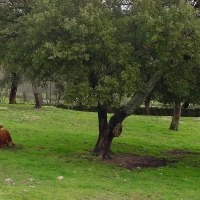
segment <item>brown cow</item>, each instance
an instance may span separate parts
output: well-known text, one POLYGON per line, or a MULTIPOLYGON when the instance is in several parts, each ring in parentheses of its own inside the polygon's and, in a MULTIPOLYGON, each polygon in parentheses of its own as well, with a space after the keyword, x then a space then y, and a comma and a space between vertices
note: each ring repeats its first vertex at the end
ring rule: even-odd
POLYGON ((0 148, 4 147, 5 146, 10 146, 15 145, 13 141, 12 140, 10 133, 5 129, 4 128, 1 124, 0 126, 0 148))

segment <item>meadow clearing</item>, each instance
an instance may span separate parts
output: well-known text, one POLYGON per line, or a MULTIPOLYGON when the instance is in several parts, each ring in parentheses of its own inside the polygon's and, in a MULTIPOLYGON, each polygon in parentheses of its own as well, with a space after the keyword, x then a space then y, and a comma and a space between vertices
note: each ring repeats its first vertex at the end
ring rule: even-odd
POLYGON ((4 104, 0 104, 0 122, 5 128, 9 130, 16 145, 15 147, 5 148, 0 149, 0 200, 67 200, 91 199, 98 200, 127 200, 131 199, 136 200, 198 200, 200 196, 200 118, 182 117, 180 122, 179 131, 175 132, 168 129, 170 124, 171 116, 149 116, 133 115, 127 118, 123 123, 123 132, 119 138, 115 138, 111 147, 112 153, 112 160, 102 161, 100 157, 91 155, 90 151, 94 148, 98 135, 97 113, 93 112, 85 112, 62 109, 51 106, 44 107, 41 109, 33 109, 33 105, 18 104, 14 105, 4 104))

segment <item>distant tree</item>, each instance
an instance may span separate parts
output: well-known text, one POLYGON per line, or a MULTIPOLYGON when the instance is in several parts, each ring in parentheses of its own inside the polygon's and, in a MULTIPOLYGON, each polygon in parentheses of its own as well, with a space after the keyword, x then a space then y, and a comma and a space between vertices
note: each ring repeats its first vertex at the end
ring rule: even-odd
POLYGON ((21 25, 18 20, 18 19, 24 15, 28 14, 30 10, 30 2, 34 2, 33 1, 25 0, 2 0, 0 4, 0 45, 1 49, 0 56, 0 63, 4 63, 4 70, 6 74, 10 73, 11 88, 10 91, 9 103, 12 104, 16 103, 16 98, 17 88, 23 76, 23 70, 22 70, 18 60, 17 59, 21 60, 18 56, 18 52, 17 52, 20 48, 21 47, 16 48, 15 43, 17 38, 19 34, 18 30, 20 29, 21 25))
POLYGON ((172 120, 169 129, 173 130, 178 131, 179 122, 181 114, 181 110, 182 108, 186 109, 189 105, 189 101, 191 103, 195 103, 199 102, 198 99, 200 99, 200 88, 199 86, 200 66, 196 65, 188 65, 188 61, 184 60, 180 67, 179 65, 179 69, 178 71, 174 70, 173 72, 171 71, 167 74, 164 75, 160 81, 160 82, 155 88, 153 92, 154 96, 156 100, 165 104, 169 104, 174 105, 174 108, 172 120), (177 81, 172 81, 175 80, 177 81))
POLYGON ((16 73, 12 72, 14 73, 11 73, 11 81, 12 79, 11 84, 11 89, 9 99, 9 104, 16 104, 16 100, 17 88, 20 81, 19 78, 20 76, 16 73))

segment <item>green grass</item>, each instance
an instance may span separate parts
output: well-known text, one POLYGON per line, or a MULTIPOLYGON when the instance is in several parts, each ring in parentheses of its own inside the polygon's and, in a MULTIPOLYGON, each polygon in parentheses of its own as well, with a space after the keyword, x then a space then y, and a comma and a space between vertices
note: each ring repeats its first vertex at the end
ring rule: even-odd
POLYGON ((172 163, 164 167, 127 170, 126 168, 120 167, 113 164, 107 164, 101 161, 99 157, 94 157, 90 155, 90 151, 94 147, 98 134, 97 114, 93 113, 59 109, 52 107, 45 107, 39 110, 34 110, 32 105, 11 105, 5 104, 0 106, 0 122, 5 128, 9 130, 17 147, 13 148, 0 149, 0 200, 12 200, 67 200, 79 199, 116 200, 120 199, 147 200, 198 200, 200 197, 200 130, 200 120, 197 118, 181 118, 179 131, 175 132, 168 130, 170 123, 171 117, 137 116, 131 116, 126 119, 123 124, 123 133, 119 138, 115 138, 112 145, 112 151, 115 156, 122 154, 132 154, 144 156, 153 156, 157 158, 164 158, 168 160, 178 160, 178 162, 172 163), (183 150, 186 152, 190 151, 196 153, 187 154, 179 159, 174 155, 165 153, 175 149, 183 150), (57 180, 57 176, 63 176, 64 180, 57 180), (11 181, 6 181, 6 179, 11 179, 11 181))

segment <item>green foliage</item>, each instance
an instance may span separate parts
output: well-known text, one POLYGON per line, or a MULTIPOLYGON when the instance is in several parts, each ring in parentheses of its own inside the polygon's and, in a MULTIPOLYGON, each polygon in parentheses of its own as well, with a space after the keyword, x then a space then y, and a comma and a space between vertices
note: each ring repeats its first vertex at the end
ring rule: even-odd
POLYGON ((191 96, 190 91, 192 87, 196 84, 197 80, 198 70, 196 66, 200 65, 199 64, 199 46, 197 45, 199 41, 199 24, 198 20, 194 14, 194 11, 189 7, 185 6, 181 6, 177 12, 172 11, 172 16, 174 20, 177 25, 176 31, 178 31, 182 34, 176 39, 180 41, 184 39, 184 43, 182 42, 177 43, 176 49, 177 50, 173 52, 176 56, 172 59, 169 72, 165 76, 165 81, 168 85, 169 91, 174 94, 180 98, 191 96), (180 26, 180 19, 184 25, 180 26), (187 12, 187 15, 183 14, 187 12), (182 56, 182 61, 180 60, 182 56))
MULTIPOLYGON (((198 99, 197 95, 199 87, 197 86, 199 78, 199 47, 198 45, 200 37, 199 32, 199 20, 196 15, 195 10, 189 5, 183 1, 176 2, 167 7, 162 7, 163 1, 149 1, 145 4, 139 1, 136 1, 138 6, 134 6, 132 25, 136 30, 132 32, 136 35, 134 41, 136 45, 136 57, 141 64, 141 71, 144 82, 149 80, 156 71, 163 70, 163 77, 160 81, 156 89, 159 90, 162 97, 158 100, 165 102, 172 102, 176 100, 181 101, 184 99, 189 99, 193 101, 192 99, 198 99), (197 92, 194 92, 195 88, 197 92), (155 8, 159 7, 159 9, 155 8)), ((139 87, 145 88, 144 83, 138 83, 139 87)))
POLYGON ((5 63, 9 64, 6 69, 10 69, 8 68, 14 65, 15 60, 14 59, 12 63, 6 60, 13 54, 17 54, 17 50, 21 49, 19 45, 16 50, 16 46, 14 46, 15 41, 20 34, 20 30, 22 26, 22 25, 18 20, 23 16, 29 13, 31 5, 32 3, 33 5, 34 1, 15 1, 3 0, 0 5, 0 31, 1 49, 2 47, 1 56, 2 56, 0 62, 4 61, 5 63), (15 52, 13 49, 11 48, 15 48, 15 52))
MULTIPOLYGON (((155 73, 162 74, 164 80, 161 84, 165 86, 167 92, 172 93, 179 98, 191 95, 191 91, 194 92, 196 87, 197 75, 199 70, 194 68, 199 64, 200 49, 199 48, 200 27, 194 8, 184 1, 170 1, 150 0, 145 3, 139 0, 127 2, 128 10, 122 9, 123 1, 115 1, 85 0, 70 1, 58 0, 54 1, 50 0, 45 1, 37 0, 32 3, 27 2, 23 12, 18 16, 12 15, 14 23, 7 24, 6 20, 2 20, 1 36, 0 38, 4 43, 3 47, 6 51, 2 57, 3 61, 7 63, 7 68, 11 71, 24 73, 27 79, 33 82, 37 80, 51 80, 57 82, 66 82, 66 100, 69 102, 79 102, 83 104, 98 104, 96 103, 119 105, 122 96, 130 96, 139 91, 145 93, 149 93, 147 83, 153 77, 155 73), (8 33, 14 33, 15 37, 7 37, 8 33), (4 41, 5 36, 7 40, 4 41)), ((8 12, 9 6, 4 7, 2 3, 1 8, 4 12, 8 12)))
POLYGON ((32 81, 35 79, 50 79, 55 81, 58 77, 69 83, 66 92, 66 97, 72 97, 71 101, 78 99, 82 103, 87 102, 88 97, 93 98, 95 102, 108 103, 112 103, 113 93, 117 93, 120 97, 134 88, 135 74, 133 69, 130 74, 127 70, 131 66, 129 60, 130 54, 128 42, 119 42, 116 36, 119 32, 117 28, 116 20, 113 16, 113 12, 105 4, 100 1, 88 1, 76 7, 77 2, 61 1, 36 1, 32 8, 31 12, 18 20, 22 26, 18 31, 18 37, 9 43, 10 55, 8 58, 12 63, 17 63, 24 68, 25 75, 32 81), (126 82, 132 83, 132 87, 127 87, 126 82), (74 84, 74 95, 73 97, 71 91, 74 84), (19 50, 16 53, 15 49, 20 46, 19 50), (127 77, 131 77, 128 82, 127 77), (123 78, 119 77, 122 73, 123 78), (87 94, 88 90, 91 93, 87 94), (83 93, 86 96, 83 98, 83 93))

